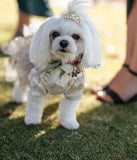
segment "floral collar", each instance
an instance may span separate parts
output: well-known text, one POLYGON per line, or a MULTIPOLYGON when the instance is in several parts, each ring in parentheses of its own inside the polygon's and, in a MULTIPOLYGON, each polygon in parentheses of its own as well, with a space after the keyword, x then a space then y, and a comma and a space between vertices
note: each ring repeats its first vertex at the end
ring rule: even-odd
MULTIPOLYGON (((79 67, 80 62, 81 63, 83 56, 83 54, 81 54, 74 60, 68 60, 66 64, 66 65, 71 64, 73 67, 72 73, 71 74, 66 72, 65 70, 61 68, 61 70, 60 77, 64 75, 66 73, 70 76, 74 77, 78 77, 76 76, 81 73, 81 71, 79 67)), ((39 75, 45 73, 51 74, 50 73, 51 71, 57 68, 62 66, 62 63, 60 59, 56 60, 51 60, 53 61, 49 62, 49 65, 44 69, 38 72, 39 75)))

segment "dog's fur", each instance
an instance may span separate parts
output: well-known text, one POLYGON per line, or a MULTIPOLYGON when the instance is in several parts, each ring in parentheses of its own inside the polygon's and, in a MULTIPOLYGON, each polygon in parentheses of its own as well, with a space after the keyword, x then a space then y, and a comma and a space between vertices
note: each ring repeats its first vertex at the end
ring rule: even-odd
POLYGON ((18 102, 22 102, 26 100, 25 96, 27 91, 28 85, 30 88, 28 92, 28 97, 26 111, 25 122, 27 125, 32 124, 39 124, 41 121, 42 114, 45 101, 45 96, 47 93, 54 94, 58 94, 63 93, 64 97, 60 103, 59 112, 59 118, 63 126, 68 129, 77 129, 79 125, 76 119, 75 113, 76 109, 80 102, 83 91, 84 81, 84 77, 83 73, 84 69, 89 67, 96 68, 100 67, 102 54, 98 32, 95 26, 92 22, 90 18, 85 11, 82 6, 81 1, 73 0, 68 6, 67 10, 60 14, 59 18, 53 17, 49 18, 40 26, 32 39, 32 36, 21 37, 17 38, 10 43, 5 51, 9 53, 9 50, 15 50, 12 56, 14 60, 17 72, 18 78, 15 84, 13 95, 14 101, 18 102), (61 61, 61 65, 47 72, 43 72, 40 75, 40 72, 48 66, 50 61, 57 61, 59 58, 61 61), (77 24, 76 21, 64 18, 64 14, 69 14, 73 13, 81 18, 80 24, 77 24), (64 48, 60 44, 62 40, 68 43, 64 48), (80 61, 78 66, 71 64, 77 59, 80 61), (79 71, 75 76, 71 73, 78 67, 79 71), (79 40, 74 39, 74 35, 79 35, 79 40), (29 86, 28 84, 28 74, 29 75, 29 86), (81 55, 81 59, 77 58, 81 55), (61 75, 62 70, 63 74, 61 75))

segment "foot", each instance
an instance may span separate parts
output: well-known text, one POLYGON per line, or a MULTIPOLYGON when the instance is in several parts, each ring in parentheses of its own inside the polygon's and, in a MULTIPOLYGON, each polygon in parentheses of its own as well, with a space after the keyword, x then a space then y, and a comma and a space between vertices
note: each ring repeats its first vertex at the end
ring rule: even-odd
MULTIPOLYGON (((108 86, 110 86, 111 83, 111 85, 115 84, 115 82, 122 78, 124 76, 125 72, 124 73, 125 67, 122 67, 121 69, 116 75, 110 82, 108 86)), ((103 86, 96 86, 91 89, 91 93, 96 94, 99 92, 102 93, 99 91, 103 91, 103 86)))
POLYGON ((25 119, 24 120, 26 125, 32 125, 30 124, 36 125, 41 123, 41 119, 40 118, 36 118, 29 116, 25 116, 25 119))
POLYGON ((96 93, 103 90, 103 87, 101 86, 94 86, 91 90, 92 95, 93 94, 97 94, 96 93))
POLYGON ((72 118, 65 120, 61 120, 61 125, 66 128, 70 130, 74 129, 78 129, 79 128, 79 124, 76 119, 77 118, 72 118))
MULTIPOLYGON (((137 76, 135 76, 129 72, 126 68, 123 68, 123 73, 122 73, 124 76, 116 80, 109 84, 109 88, 113 91, 125 102, 126 102, 136 95, 137 93, 137 76)), ((113 103, 114 101, 105 91, 101 90, 97 92, 96 95, 98 98, 106 102, 113 103)))

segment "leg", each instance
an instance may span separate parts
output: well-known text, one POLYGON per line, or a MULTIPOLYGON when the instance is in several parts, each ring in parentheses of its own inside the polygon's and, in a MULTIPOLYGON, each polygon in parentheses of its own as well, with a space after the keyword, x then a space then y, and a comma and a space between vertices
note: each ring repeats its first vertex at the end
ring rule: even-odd
MULTIPOLYGON (((127 45, 126 43, 127 48, 126 52, 126 56, 124 64, 125 64, 129 65, 131 60, 131 58, 133 54, 133 49, 135 42, 134 43, 135 36, 135 32, 134 34, 135 28, 135 24, 134 26, 135 20, 133 16, 136 14, 137 14, 137 13, 133 13, 133 9, 132 7, 132 12, 130 12, 130 13, 127 20, 127 45)), ((125 67, 122 67, 118 72, 112 79, 109 83, 108 85, 111 89, 113 85, 113 89, 114 88, 118 85, 117 82, 121 79, 123 78, 126 73, 126 71, 125 67)), ((94 94, 98 94, 99 91, 102 91, 103 87, 99 86, 96 86, 92 88, 91 91, 94 94)), ((135 5, 132 6, 135 7, 135 5)), ((135 9, 134 12, 136 12, 135 9)), ((109 99, 109 97, 106 98, 109 99)))
MULTIPOLYGON (((75 113, 78 106, 80 102, 81 98, 80 96, 78 99, 72 99, 66 96, 66 97, 63 98, 60 104, 59 111, 59 118, 61 122, 61 125, 68 129, 78 129, 79 127, 79 123, 77 121, 76 117, 76 113, 75 113)), ((80 91, 81 93, 83 92, 81 91, 80 91)))
POLYGON ((36 95, 32 95, 31 90, 28 92, 28 100, 26 108, 25 124, 27 125, 32 124, 36 124, 34 125, 41 123, 41 119, 43 111, 43 109, 45 102, 45 97, 44 95, 40 96, 36 95))
POLYGON ((30 21, 29 15, 27 13, 23 12, 20 10, 19 11, 19 19, 18 23, 17 30, 12 39, 18 36, 23 36, 23 26, 25 25, 29 25, 30 21))
POLYGON ((27 101, 27 98, 28 86, 21 86, 19 81, 16 81, 14 87, 13 93, 12 97, 13 95, 13 100, 18 103, 22 103, 27 101))
MULTIPOLYGON (((135 1, 134 4, 133 9, 132 7, 133 12, 132 10, 130 17, 131 15, 132 20, 131 25, 133 26, 133 30, 129 31, 133 34, 134 34, 134 41, 129 43, 133 43, 132 50, 132 54, 133 52, 130 62, 130 69, 134 71, 135 72, 137 72, 137 1, 135 1)), ((127 45, 127 50, 129 48, 127 45)))
MULTIPOLYGON (((137 40, 137 1, 135 1, 133 5, 132 9, 128 18, 128 26, 127 43, 127 52, 126 63, 129 64, 129 68, 133 71, 137 73, 137 44, 136 46, 137 40), (130 58, 127 58, 129 54, 130 54, 130 58)), ((137 77, 130 73, 128 69, 125 68, 124 71, 124 75, 122 75, 122 77, 114 81, 109 83, 109 88, 119 95, 124 102, 128 101, 131 98, 135 95, 137 94, 137 77)), ((113 102, 113 99, 104 91, 100 91, 96 93, 97 97, 107 102, 113 102)))

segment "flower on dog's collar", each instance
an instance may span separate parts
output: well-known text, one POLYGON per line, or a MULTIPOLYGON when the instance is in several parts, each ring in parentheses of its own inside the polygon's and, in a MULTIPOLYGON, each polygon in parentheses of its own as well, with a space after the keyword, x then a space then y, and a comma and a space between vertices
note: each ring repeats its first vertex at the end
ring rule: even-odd
POLYGON ((71 61, 70 60, 66 63, 71 64, 75 66, 78 66, 80 64, 83 57, 83 54, 80 54, 76 59, 71 61))
POLYGON ((81 71, 78 66, 80 64, 83 57, 83 54, 81 54, 74 60, 70 61, 70 60, 66 63, 66 67, 64 68, 64 66, 62 66, 62 63, 60 59, 58 60, 53 60, 49 63, 48 67, 47 67, 41 71, 40 71, 37 73, 43 77, 48 74, 50 74, 52 70, 54 70, 59 67, 60 67, 61 73, 60 72, 60 77, 62 77, 66 72, 69 76, 73 77, 77 77, 77 75, 81 73, 81 71), (66 70, 65 68, 68 67, 67 65, 70 65, 68 64, 72 65, 72 71, 69 73, 68 74, 66 70))
POLYGON ((76 15, 76 13, 72 12, 73 13, 68 13, 64 14, 64 19, 71 20, 75 22, 76 24, 80 24, 81 22, 81 20, 80 16, 76 15))
POLYGON ((72 78, 73 77, 77 77, 77 75, 81 72, 78 66, 80 64, 83 57, 83 54, 81 54, 74 60, 70 61, 70 60, 66 63, 74 65, 73 66, 72 78))

